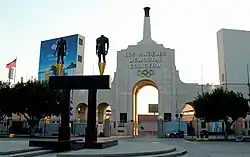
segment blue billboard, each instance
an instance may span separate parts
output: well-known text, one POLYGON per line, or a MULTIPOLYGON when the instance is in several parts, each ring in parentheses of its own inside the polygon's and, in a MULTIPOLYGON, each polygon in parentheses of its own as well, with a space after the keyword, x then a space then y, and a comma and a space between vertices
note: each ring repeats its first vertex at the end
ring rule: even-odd
MULTIPOLYGON (((55 51, 56 51, 57 43, 60 39, 61 38, 57 38, 55 39, 47 40, 41 42, 40 53, 39 67, 38 74, 38 79, 41 80, 46 80, 50 77, 48 76, 53 76, 57 75, 57 55, 54 55, 55 51)), ((62 75, 65 76, 75 75, 77 59, 78 38, 78 35, 73 35, 71 36, 61 37, 66 41, 67 47, 66 53, 64 57, 64 64, 62 69, 62 75)))

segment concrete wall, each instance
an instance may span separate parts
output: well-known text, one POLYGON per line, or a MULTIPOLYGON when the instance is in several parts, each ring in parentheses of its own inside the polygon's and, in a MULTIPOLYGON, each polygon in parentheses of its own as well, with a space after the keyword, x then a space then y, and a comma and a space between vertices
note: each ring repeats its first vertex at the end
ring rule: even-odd
POLYGON ((84 59, 85 43, 85 37, 84 37, 80 35, 78 35, 78 43, 77 52, 77 56, 76 75, 83 75, 84 63, 84 59), (81 56, 82 58, 82 62, 79 62, 79 57, 81 56), (83 43, 82 41, 82 45, 81 46, 79 40, 82 39, 83 43))
POLYGON ((247 83, 247 64, 250 64, 250 59, 249 61, 250 55, 249 51, 250 49, 250 32, 248 31, 237 30, 225 29, 221 29, 221 30, 217 32, 218 54, 219 64, 220 82, 222 83, 226 81, 225 78, 223 82, 222 74, 223 75, 227 75, 227 82, 230 83, 247 83), (225 70, 225 66, 226 64, 226 68, 225 70))

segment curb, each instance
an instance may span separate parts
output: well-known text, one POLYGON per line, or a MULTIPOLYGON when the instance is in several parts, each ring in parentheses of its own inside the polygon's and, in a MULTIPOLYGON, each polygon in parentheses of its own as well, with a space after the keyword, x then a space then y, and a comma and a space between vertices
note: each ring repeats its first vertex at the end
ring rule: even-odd
MULTIPOLYGON (((111 136, 106 138, 117 139, 129 139, 134 137, 132 136, 111 136)), ((135 136, 134 138, 136 138, 135 136)))
MULTIPOLYGON (((56 139, 59 137, 57 136, 37 136, 21 135, 15 135, 15 137, 11 139, 19 138, 23 138, 26 139, 24 138, 33 139, 56 139)), ((134 136, 111 136, 109 137, 98 137, 100 138, 104 138, 111 139, 109 138, 114 139, 126 139, 133 138, 133 137, 134 136)), ((9 135, 0 135, 0 138, 9 138, 9 135)), ((85 137, 73 136, 70 138, 83 138, 85 137)), ((135 138, 136 138, 138 137, 134 137, 135 138)))
POLYGON ((178 156, 182 156, 188 153, 187 150, 183 150, 185 151, 178 152, 178 156))
POLYGON ((31 152, 43 150, 43 148, 29 148, 27 149, 13 150, 12 151, 4 152, 0 152, 0 155, 8 155, 17 154, 31 152))
POLYGON ((31 152, 29 154, 29 152, 17 154, 11 155, 8 156, 10 157, 31 157, 43 155, 52 153, 55 151, 47 150, 39 150, 41 151, 31 152))
POLYGON ((236 142, 236 140, 234 139, 226 139, 228 140, 222 139, 184 139, 187 141, 191 141, 204 142, 236 142))
MULTIPOLYGON (((15 135, 15 137, 10 139, 14 139, 17 138, 17 139, 21 138, 25 139, 26 138, 31 139, 35 138, 36 139, 56 139, 59 137, 55 136, 36 136, 22 135, 15 135)), ((0 138, 10 138, 9 135, 0 135, 0 138)))
POLYGON ((181 151, 173 152, 170 153, 160 154, 155 155, 145 156, 143 157, 178 157, 186 155, 188 152, 185 150, 181 151))
POLYGON ((130 157, 135 156, 149 156, 165 154, 170 153, 174 153, 176 150, 176 148, 170 148, 170 149, 154 151, 141 152, 127 153, 107 154, 109 153, 105 154, 73 154, 73 151, 72 154, 58 154, 57 157, 125 157, 132 156, 130 157))
POLYGON ((184 151, 174 152, 167 154, 164 155, 166 156, 159 156, 162 157, 177 157, 182 156, 188 153, 186 150, 182 150, 184 151))

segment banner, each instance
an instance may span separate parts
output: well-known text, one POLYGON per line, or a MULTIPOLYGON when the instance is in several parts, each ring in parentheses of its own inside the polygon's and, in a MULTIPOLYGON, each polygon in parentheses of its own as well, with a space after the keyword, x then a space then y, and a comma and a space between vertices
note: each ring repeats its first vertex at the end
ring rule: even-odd
POLYGON ((51 76, 55 76, 59 73, 63 76, 70 76, 75 75, 78 54, 77 55, 78 43, 78 35, 72 35, 70 36, 62 37, 67 43, 67 49, 66 53, 64 57, 64 65, 57 65, 57 53, 54 55, 57 45, 57 41, 61 39, 59 38, 43 41, 41 42, 40 53, 39 65, 38 76, 38 80, 47 80, 51 76))

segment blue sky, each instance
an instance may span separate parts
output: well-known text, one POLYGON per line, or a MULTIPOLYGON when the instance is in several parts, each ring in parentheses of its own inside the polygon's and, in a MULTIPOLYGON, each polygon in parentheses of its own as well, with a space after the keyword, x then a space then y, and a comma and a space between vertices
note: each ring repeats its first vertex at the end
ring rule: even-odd
MULTIPOLYGON (((96 63, 95 48, 95 39, 103 34, 110 38, 110 51, 108 55, 107 73, 112 75, 116 68, 116 52, 140 41, 142 37, 143 17, 143 7, 147 6, 151 7, 152 38, 159 43, 164 44, 165 47, 176 49, 176 65, 178 70, 180 70, 180 77, 185 82, 214 83, 218 83, 218 61, 217 52, 216 33, 219 29, 224 28, 239 29, 250 30, 250 24, 249 20, 250 10, 250 0, 221 0, 219 1, 203 0, 129 0, 28 0, 0 0, 0 50, 1 54, 0 61, 0 80, 7 80, 8 71, 4 66, 17 57, 17 81, 22 75, 26 80, 32 76, 37 77, 40 45, 40 41, 78 33, 86 37, 85 65, 84 74, 93 74, 93 64, 96 63), (203 68, 203 81, 201 81, 201 63, 203 68)), ((94 64, 94 73, 98 74, 98 67, 94 64)))

